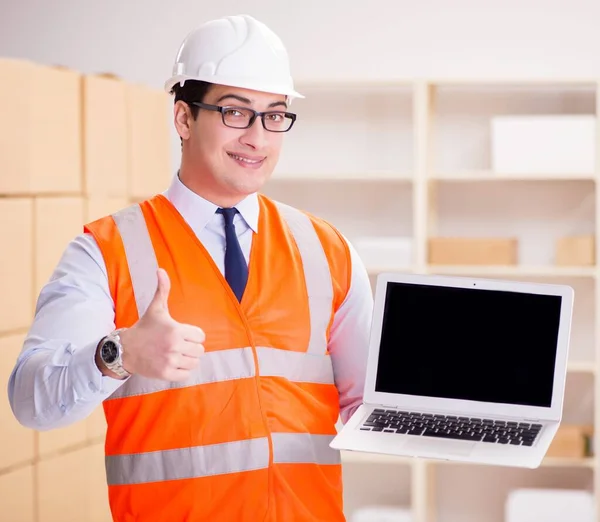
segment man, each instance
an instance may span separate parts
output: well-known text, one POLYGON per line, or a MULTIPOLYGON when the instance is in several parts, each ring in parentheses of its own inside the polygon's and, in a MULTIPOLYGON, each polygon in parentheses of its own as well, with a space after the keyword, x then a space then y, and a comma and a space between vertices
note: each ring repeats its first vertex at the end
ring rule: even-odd
POLYGON ((39 430, 54 429, 84 419, 102 402, 107 421, 106 466, 111 509, 115 521, 343 521, 340 455, 329 447, 339 416, 344 422, 361 402, 373 299, 367 274, 356 253, 339 232, 323 220, 259 194, 277 163, 285 132, 291 129, 296 117, 288 110, 292 99, 301 95, 294 91, 285 50, 279 38, 263 24, 248 16, 235 16, 208 22, 187 36, 178 52, 173 76, 165 85, 175 95, 174 124, 182 142, 182 166, 166 192, 89 224, 67 248, 52 277, 39 296, 35 319, 10 379, 8 396, 15 415, 23 425, 39 430))

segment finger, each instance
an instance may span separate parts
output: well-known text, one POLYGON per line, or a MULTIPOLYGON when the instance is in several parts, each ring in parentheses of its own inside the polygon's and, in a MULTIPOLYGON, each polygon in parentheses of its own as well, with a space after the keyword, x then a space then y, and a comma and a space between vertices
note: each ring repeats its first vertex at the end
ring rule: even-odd
POLYGON ((204 331, 200 328, 192 325, 185 324, 181 324, 180 332, 184 340, 189 342, 202 344, 206 338, 204 331))
POLYGON ((148 307, 148 310, 158 311, 159 310, 168 312, 168 299, 171 286, 169 277, 167 273, 164 269, 160 268, 157 271, 157 288, 154 296, 148 307))
POLYGON ((205 349, 202 343, 198 343, 185 341, 181 343, 179 348, 180 354, 189 358, 194 358, 196 359, 200 357, 205 353, 205 349))
POLYGON ((175 366, 177 370, 185 370, 189 371, 194 369, 198 366, 199 362, 199 358, 195 356, 189 356, 182 353, 178 358, 175 366))

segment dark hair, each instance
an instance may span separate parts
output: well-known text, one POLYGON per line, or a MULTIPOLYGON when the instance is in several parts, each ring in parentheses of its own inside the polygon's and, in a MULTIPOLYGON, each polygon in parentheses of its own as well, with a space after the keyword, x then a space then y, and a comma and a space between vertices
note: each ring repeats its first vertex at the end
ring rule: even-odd
POLYGON ((174 103, 181 100, 189 106, 194 120, 196 119, 200 108, 191 104, 194 102, 203 102, 205 96, 213 85, 207 82, 194 80, 187 80, 182 87, 178 82, 172 89, 172 94, 174 94, 174 103))

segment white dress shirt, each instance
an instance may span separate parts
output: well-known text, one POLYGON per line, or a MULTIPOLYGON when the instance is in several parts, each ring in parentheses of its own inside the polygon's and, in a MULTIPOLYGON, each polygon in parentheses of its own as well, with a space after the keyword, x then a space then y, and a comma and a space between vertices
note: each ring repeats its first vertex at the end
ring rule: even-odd
MULTIPOLYGON (((15 416, 22 425, 37 430, 47 430, 66 426, 84 419, 126 381, 101 375, 95 363, 95 353, 99 341, 114 329, 115 310, 109 287, 106 267, 98 245, 91 234, 81 234, 70 242, 48 282, 41 291, 36 306, 35 317, 8 383, 9 401, 15 416)), ((349 293, 334 317, 329 345, 334 371, 335 382, 340 394, 341 418, 344 422, 362 401, 373 300, 371 287, 365 268, 353 247, 349 243, 352 259, 352 275, 349 293)), ((217 206, 195 194, 175 176, 165 195, 180 213, 207 249, 223 274, 224 270, 225 235, 223 216, 216 213, 217 206)), ((239 211, 234 220, 237 235, 248 262, 253 233, 258 233, 259 203, 256 193, 235 206, 239 211)))

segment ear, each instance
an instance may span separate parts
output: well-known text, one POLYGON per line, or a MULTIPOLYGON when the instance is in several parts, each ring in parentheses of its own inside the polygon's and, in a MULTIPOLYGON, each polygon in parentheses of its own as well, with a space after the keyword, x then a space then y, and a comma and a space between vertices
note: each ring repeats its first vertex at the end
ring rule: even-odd
POLYGON ((187 140, 190 136, 191 126, 193 122, 191 111, 188 105, 180 100, 175 103, 174 108, 174 124, 177 131, 179 135, 183 140, 187 140))

